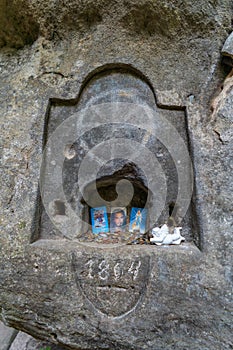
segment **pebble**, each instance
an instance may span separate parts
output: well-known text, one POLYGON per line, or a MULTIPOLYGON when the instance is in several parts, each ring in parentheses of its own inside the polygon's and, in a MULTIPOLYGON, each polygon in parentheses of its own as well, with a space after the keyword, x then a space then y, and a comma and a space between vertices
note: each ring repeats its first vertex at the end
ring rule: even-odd
POLYGON ((142 245, 147 244, 151 244, 146 234, 140 234, 139 232, 135 232, 133 233, 128 231, 124 232, 111 233, 101 232, 98 234, 94 234, 90 231, 88 231, 80 237, 79 238, 80 241, 85 242, 96 242, 106 244, 124 243, 128 245, 133 245, 137 244, 142 245))

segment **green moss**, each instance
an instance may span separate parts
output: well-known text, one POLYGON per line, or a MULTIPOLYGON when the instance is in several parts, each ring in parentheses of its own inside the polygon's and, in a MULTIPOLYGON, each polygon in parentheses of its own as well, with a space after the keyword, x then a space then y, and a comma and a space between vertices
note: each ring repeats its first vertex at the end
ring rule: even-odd
MULTIPOLYGON (((19 229, 24 229, 26 226, 26 222, 24 221, 20 221, 18 225, 19 229)), ((45 349, 48 350, 50 349, 45 349)))

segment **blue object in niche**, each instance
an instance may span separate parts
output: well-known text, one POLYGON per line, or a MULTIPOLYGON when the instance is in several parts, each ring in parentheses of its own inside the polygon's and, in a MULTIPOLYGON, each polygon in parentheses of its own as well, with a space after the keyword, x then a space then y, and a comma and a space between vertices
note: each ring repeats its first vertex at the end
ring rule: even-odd
POLYGON ((136 231, 140 231, 140 233, 145 233, 146 231, 147 210, 148 209, 132 207, 130 217, 130 222, 129 231, 132 232, 136 231))
POLYGON ((97 234, 101 232, 109 232, 109 227, 108 222, 107 211, 105 206, 101 207, 91 208, 91 214, 92 230, 93 234, 97 234))

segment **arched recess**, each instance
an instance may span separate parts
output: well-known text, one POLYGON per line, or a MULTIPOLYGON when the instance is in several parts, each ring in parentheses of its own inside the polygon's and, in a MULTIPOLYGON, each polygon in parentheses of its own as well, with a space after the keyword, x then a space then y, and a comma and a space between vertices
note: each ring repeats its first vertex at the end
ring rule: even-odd
MULTIPOLYGON (((166 181, 167 191, 164 207, 159 217, 149 217, 148 229, 154 225, 160 225, 167 221, 176 201, 178 190, 178 177, 177 170, 171 155, 164 144, 148 130, 148 125, 140 126, 131 125, 127 123, 118 124, 109 117, 108 123, 96 127, 93 123, 93 128, 82 134, 75 142, 65 145, 64 150, 66 156, 63 169, 63 186, 67 201, 76 213, 90 225, 89 207, 78 187, 79 169, 85 156, 89 154, 93 148, 99 145, 117 138, 136 142, 147 148, 156 158, 164 174, 166 181)), ((156 98, 149 81, 139 72, 128 66, 108 66, 88 76, 83 85, 77 98, 73 100, 52 100, 45 127, 44 139, 47 140, 57 127, 71 116, 91 107, 106 103, 127 103, 143 105, 155 110, 163 118, 173 125, 188 147, 188 137, 184 110, 174 110, 157 107, 156 98)), ((131 206, 143 206, 147 203, 148 211, 154 198, 150 194, 144 170, 122 155, 122 158, 110 159, 99 170, 97 178, 97 189, 101 197, 110 202, 116 193, 115 187, 119 179, 127 179, 133 184, 135 192, 134 199, 127 209, 129 215, 131 206)), ((58 239, 63 235, 51 222, 43 207, 40 220, 38 239, 58 239)), ((195 241, 198 246, 199 237, 194 223, 194 211, 191 204, 186 214, 182 219, 183 233, 187 241, 195 241)), ((54 208, 54 214, 60 221, 66 214, 66 206, 56 198, 52 204, 54 208)), ((76 238, 86 234, 88 227, 80 225, 76 238)), ((93 189, 92 181, 87 179, 85 191, 91 193, 93 189)), ((95 205, 101 205, 100 201, 95 205)), ((192 181, 190 176, 190 187, 192 181)), ((177 221, 179 215, 177 211, 177 221)))

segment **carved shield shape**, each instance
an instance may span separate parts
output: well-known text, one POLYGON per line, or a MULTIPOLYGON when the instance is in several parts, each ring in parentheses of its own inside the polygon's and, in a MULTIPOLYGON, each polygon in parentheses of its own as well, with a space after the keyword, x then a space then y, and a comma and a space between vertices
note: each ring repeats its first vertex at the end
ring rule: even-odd
POLYGON ((98 310, 104 314, 114 317, 118 317, 128 313, 134 309, 137 306, 145 292, 149 275, 149 256, 136 256, 133 258, 121 258, 105 257, 100 254, 93 256, 82 256, 82 259, 78 258, 74 253, 73 258, 73 267, 75 274, 76 283, 88 301, 98 310))

